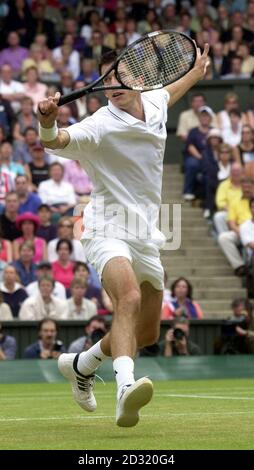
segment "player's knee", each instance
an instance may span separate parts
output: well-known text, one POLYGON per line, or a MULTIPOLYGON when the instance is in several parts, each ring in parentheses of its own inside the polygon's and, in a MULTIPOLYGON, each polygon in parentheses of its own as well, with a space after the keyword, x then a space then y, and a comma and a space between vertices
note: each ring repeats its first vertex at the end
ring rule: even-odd
POLYGON ((141 302, 141 294, 139 290, 135 288, 132 288, 117 301, 118 305, 120 305, 124 307, 127 313, 129 311, 136 312, 140 310, 141 302))

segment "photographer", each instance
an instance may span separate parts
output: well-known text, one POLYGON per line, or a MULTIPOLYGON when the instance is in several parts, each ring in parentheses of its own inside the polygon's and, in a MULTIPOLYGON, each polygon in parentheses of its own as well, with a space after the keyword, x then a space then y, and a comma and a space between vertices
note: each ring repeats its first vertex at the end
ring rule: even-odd
POLYGON ((97 342, 105 335, 107 331, 106 322, 105 318, 97 315, 91 318, 87 323, 84 329, 85 335, 77 339, 71 343, 68 349, 68 353, 80 353, 87 350, 97 342))
POLYGON ((39 331, 38 335, 39 339, 34 343, 28 346, 25 350, 24 354, 24 358, 29 359, 57 359, 61 353, 66 352, 66 350, 61 340, 57 340, 57 324, 53 319, 45 318, 39 323, 39 331))
POLYGON ((254 337, 253 314, 252 316, 253 308, 251 303, 248 299, 241 298, 233 300, 231 307, 233 312, 233 316, 225 321, 221 329, 221 337, 215 342, 215 353, 220 354, 243 354, 254 353, 254 337))
POLYGON ((188 318, 183 317, 179 317, 174 320, 172 327, 167 331, 165 336, 164 357, 179 356, 186 356, 201 355, 201 351, 198 345, 191 341, 189 338, 190 327, 188 318))

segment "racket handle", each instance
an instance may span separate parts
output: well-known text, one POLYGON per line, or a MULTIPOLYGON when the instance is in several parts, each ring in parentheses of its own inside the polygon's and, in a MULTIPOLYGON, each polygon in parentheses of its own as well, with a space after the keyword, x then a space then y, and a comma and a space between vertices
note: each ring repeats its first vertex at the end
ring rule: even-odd
POLYGON ((66 95, 62 95, 59 100, 58 105, 59 107, 74 101, 77 99, 78 99, 89 93, 89 90, 82 88, 83 89, 76 90, 66 95))

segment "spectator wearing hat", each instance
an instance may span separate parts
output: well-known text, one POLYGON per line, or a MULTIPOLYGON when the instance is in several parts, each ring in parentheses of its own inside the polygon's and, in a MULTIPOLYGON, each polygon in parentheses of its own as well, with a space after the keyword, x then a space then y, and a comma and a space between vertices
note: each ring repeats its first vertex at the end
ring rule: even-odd
POLYGON ((47 247, 46 243, 44 239, 36 236, 36 231, 40 224, 40 220, 38 216, 30 212, 25 212, 17 217, 16 221, 17 227, 22 232, 22 236, 13 241, 13 252, 14 260, 18 260, 20 255, 19 250, 20 245, 25 241, 31 242, 34 246, 35 250, 33 260, 34 263, 39 263, 39 262, 47 260, 47 247))
POLYGON ((214 213, 215 209, 215 195, 218 184, 218 175, 219 167, 218 163, 219 157, 218 158, 219 150, 218 152, 219 147, 222 142, 222 137, 221 133, 219 129, 214 128, 209 131, 207 138, 207 144, 203 154, 204 162, 205 188, 205 204, 204 217, 208 218, 214 213))
POLYGON ((202 173, 203 169, 203 153, 206 147, 207 141, 207 136, 210 129, 211 121, 214 114, 211 108, 207 106, 201 106, 198 111, 199 121, 199 126, 192 129, 189 133, 186 141, 184 153, 184 159, 185 177, 183 194, 185 201, 192 201, 195 197, 195 189, 197 178, 198 173, 202 173))
MULTIPOLYGON (((52 266, 51 263, 47 262, 48 261, 43 261, 37 265, 37 276, 38 280, 29 284, 30 285, 26 286, 26 291, 29 297, 38 293, 39 289, 39 285, 38 281, 40 279, 45 276, 53 278, 52 266)), ((54 284, 52 295, 63 300, 67 299, 66 298, 66 292, 65 288, 61 282, 55 281, 54 284)))
POLYGON ((3 297, 4 302, 9 305, 11 311, 14 318, 18 318, 18 313, 23 302, 27 298, 27 294, 25 290, 22 286, 17 280, 18 274, 14 266, 10 265, 7 265, 4 270, 3 275, 3 279, 0 283, 0 291, 3 297))
POLYGON ((29 241, 25 241, 19 245, 19 259, 13 262, 12 264, 15 268, 17 272, 23 286, 26 286, 33 281, 37 280, 36 268, 36 264, 32 261, 35 253, 35 249, 34 244, 29 241))
MULTIPOLYGON (((45 204, 43 204, 39 207, 38 212, 38 216, 40 220, 40 224, 38 228, 36 233, 37 235, 38 236, 42 238, 48 243, 56 238, 57 234, 57 229, 56 225, 51 223, 51 212, 49 206, 45 204)), ((48 255, 49 257, 49 252, 48 255)))
POLYGON ((58 320, 63 320, 67 319, 68 312, 66 300, 63 300, 53 296, 54 280, 47 276, 43 276, 38 280, 39 287, 39 291, 34 295, 25 300, 21 307, 19 314, 19 319, 22 320, 36 321, 41 320, 44 318, 52 318, 58 320))
POLYGON ((17 176, 15 180, 16 186, 16 191, 18 195, 20 204, 19 209, 19 214, 23 214, 25 212, 31 212, 35 214, 37 213, 39 207, 41 206, 42 202, 40 198, 37 194, 34 193, 29 191, 29 178, 26 174, 22 176, 17 176))

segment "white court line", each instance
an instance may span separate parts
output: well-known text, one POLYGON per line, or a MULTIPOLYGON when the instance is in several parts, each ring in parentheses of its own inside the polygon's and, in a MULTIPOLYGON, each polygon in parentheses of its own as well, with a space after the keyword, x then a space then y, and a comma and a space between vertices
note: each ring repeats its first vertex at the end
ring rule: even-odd
POLYGON ((254 397, 242 397, 224 396, 212 395, 196 394, 198 395, 190 394, 175 394, 169 393, 171 394, 160 394, 157 396, 164 397, 184 398, 211 399, 213 399, 218 400, 216 399, 223 400, 254 400, 254 397))
MULTIPOLYGON (((111 419, 115 419, 115 415, 105 415, 83 416, 68 416, 44 417, 27 417, 21 418, 17 417, 7 418, 0 418, 0 423, 19 422, 42 421, 51 421, 74 420, 86 420, 111 419)), ((142 414, 141 417, 144 418, 156 418, 160 419, 166 416, 177 418, 180 417, 188 418, 210 416, 216 415, 223 416, 223 415, 228 416, 250 414, 254 414, 254 411, 246 410, 246 411, 212 412, 202 412, 180 413, 169 413, 171 412, 160 414, 142 414)))

